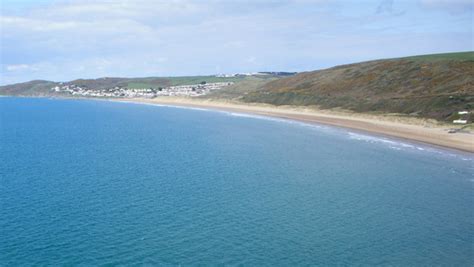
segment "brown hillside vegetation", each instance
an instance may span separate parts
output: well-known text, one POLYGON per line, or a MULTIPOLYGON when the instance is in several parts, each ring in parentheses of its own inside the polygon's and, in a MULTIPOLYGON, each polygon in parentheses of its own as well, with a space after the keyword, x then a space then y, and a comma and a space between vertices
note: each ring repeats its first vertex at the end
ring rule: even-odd
POLYGON ((0 95, 23 96, 50 96, 50 88, 59 84, 51 81, 39 80, 34 80, 28 82, 2 86, 0 86, 0 95))
POLYGON ((383 112, 407 114, 444 120, 449 120, 456 117, 457 111, 466 109, 471 111, 474 106, 474 65, 473 52, 465 53, 442 54, 443 56, 431 55, 427 56, 375 61, 339 66, 323 70, 301 73, 294 76, 269 82, 262 86, 259 90, 248 93, 239 100, 247 102, 258 102, 279 105, 315 105, 321 108, 340 108, 352 110, 358 112, 383 112))

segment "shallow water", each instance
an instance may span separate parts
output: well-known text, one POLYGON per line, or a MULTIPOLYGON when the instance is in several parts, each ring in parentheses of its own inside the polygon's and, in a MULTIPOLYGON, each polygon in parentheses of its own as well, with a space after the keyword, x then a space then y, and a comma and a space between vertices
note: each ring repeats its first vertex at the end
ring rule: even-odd
POLYGON ((470 154, 459 153, 323 126, 231 113, 101 101, 0 98, 0 265, 68 265, 129 264, 193 265, 197 264, 294 265, 376 264, 389 265, 470 265, 474 264, 474 157, 470 154))

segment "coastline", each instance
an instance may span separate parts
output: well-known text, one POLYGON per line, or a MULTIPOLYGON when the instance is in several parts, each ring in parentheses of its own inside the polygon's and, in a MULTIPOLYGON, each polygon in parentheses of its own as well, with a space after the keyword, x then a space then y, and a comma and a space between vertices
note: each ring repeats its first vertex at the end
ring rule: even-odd
POLYGON ((434 120, 426 119, 404 117, 394 114, 377 115, 364 113, 357 113, 345 111, 327 110, 322 110, 310 107, 288 106, 275 106, 266 104, 216 100, 175 97, 160 97, 151 99, 147 98, 98 98, 76 97, 38 96, 16 96, 14 97, 65 99, 88 100, 120 102, 124 102, 142 104, 150 104, 170 106, 213 110, 255 115, 291 120, 311 124, 327 125, 342 128, 354 130, 362 133, 373 134, 390 138, 394 138, 461 152, 465 153, 474 154, 474 132, 467 132, 448 133, 448 129, 455 128, 454 125, 443 124, 434 120))
POLYGON ((160 97, 152 99, 137 98, 121 99, 106 99, 111 101, 141 103, 206 109, 257 115, 292 120, 312 124, 320 124, 356 130, 362 132, 412 141, 465 152, 474 153, 474 134, 462 132, 452 133, 447 133, 451 125, 442 125, 433 120, 413 118, 409 118, 393 115, 378 115, 354 113, 345 111, 337 111, 319 110, 312 108, 285 106, 280 107, 264 104, 259 104, 212 100, 204 99, 195 99, 176 97, 160 97))

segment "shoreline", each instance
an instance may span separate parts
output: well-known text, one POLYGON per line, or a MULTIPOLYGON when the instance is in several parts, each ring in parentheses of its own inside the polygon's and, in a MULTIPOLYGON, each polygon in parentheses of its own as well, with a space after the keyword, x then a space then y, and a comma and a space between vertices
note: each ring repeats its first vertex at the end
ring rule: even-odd
MULTIPOLYGON (((76 97, 36 96, 36 98, 44 98, 78 100, 92 100, 144 104, 150 104, 221 111, 269 117, 296 121, 310 124, 323 125, 353 130, 363 133, 413 142, 436 147, 474 155, 474 133, 467 132, 448 133, 448 130, 455 127, 454 125, 442 124, 434 120, 427 119, 403 117, 396 114, 371 114, 332 110, 322 110, 310 107, 292 106, 278 106, 256 103, 247 103, 231 101, 176 97, 138 98, 98 98, 76 97)), ((20 97, 35 98, 35 96, 16 96, 20 97)))
POLYGON ((448 149, 471 153, 474 153, 474 134, 461 132, 454 133, 448 133, 449 125, 440 125, 433 121, 425 119, 411 118, 406 118, 399 116, 376 115, 355 113, 340 111, 334 111, 320 110, 309 108, 288 106, 280 107, 263 104, 217 101, 219 100, 198 99, 194 99, 175 97, 162 97, 153 99, 137 98, 115 99, 103 99, 109 101, 164 105, 180 107, 196 108, 256 115, 291 120, 311 124, 327 125, 337 127, 354 130, 365 133, 416 142, 438 147, 448 149))

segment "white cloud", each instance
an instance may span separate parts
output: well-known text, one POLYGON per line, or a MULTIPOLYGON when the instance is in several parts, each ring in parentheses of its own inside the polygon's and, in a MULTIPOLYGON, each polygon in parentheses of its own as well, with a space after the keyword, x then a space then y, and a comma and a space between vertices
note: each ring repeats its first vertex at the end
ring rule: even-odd
POLYGON ((7 65, 6 68, 7 71, 25 71, 30 70, 34 71, 38 70, 38 68, 27 64, 16 64, 12 65, 7 65))
POLYGON ((175 20, 177 18, 182 18, 192 16, 193 14, 204 13, 208 5, 196 4, 200 2, 177 0, 171 0, 165 1, 161 0, 149 1, 127 1, 123 0, 109 1, 82 1, 76 0, 45 7, 37 10, 33 10, 29 15, 35 17, 41 17, 50 20, 75 20, 88 21, 113 20, 121 20, 125 19, 143 23, 164 23, 175 20))
MULTIPOLYGON (((264 0, 252 1, 241 0, 231 1, 152 0, 128 1, 66 1, 58 0, 49 5, 44 5, 20 12, 1 12, 0 21, 2 78, 9 81, 13 80, 22 81, 39 78, 58 80, 65 80, 84 77, 122 76, 185 75, 209 74, 215 72, 243 72, 265 70, 307 70, 376 57, 434 51, 462 49, 464 44, 453 45, 454 41, 465 40, 470 27, 466 22, 466 17, 456 18, 443 12, 420 12, 420 5, 404 2, 412 11, 401 14, 397 1, 387 1, 381 8, 383 14, 373 15, 378 3, 366 3, 356 4, 346 1, 308 0, 268 1, 264 0), (422 36, 431 42, 420 42, 422 36), (394 11, 401 16, 386 14, 394 11), (437 40, 449 36, 451 40, 437 40), (455 30, 458 35, 450 35, 455 30)), ((422 0, 424 7, 435 4, 422 0)))

